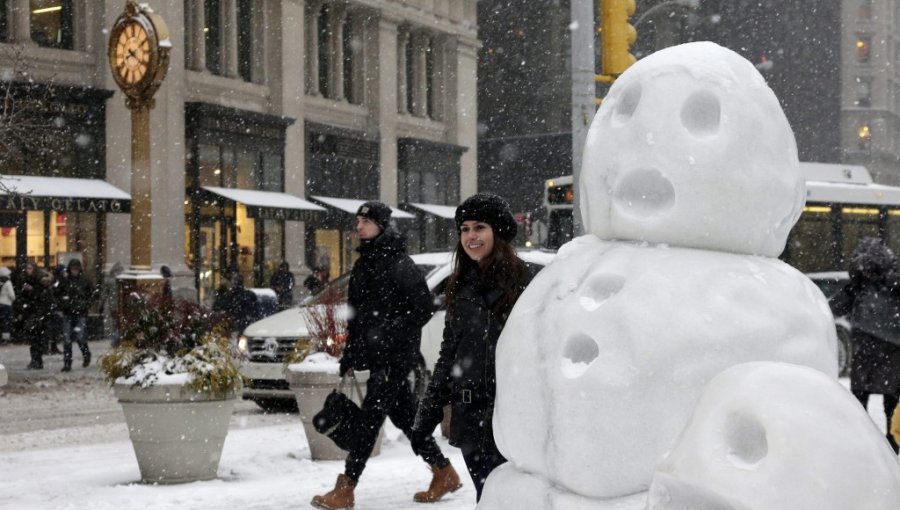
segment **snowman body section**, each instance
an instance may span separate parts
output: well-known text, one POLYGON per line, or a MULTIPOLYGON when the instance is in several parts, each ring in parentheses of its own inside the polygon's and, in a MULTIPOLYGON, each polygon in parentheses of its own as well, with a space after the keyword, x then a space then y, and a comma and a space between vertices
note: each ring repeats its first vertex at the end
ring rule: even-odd
POLYGON ((631 243, 602 241, 589 234, 572 242, 533 282, 520 297, 497 346, 497 397, 494 419, 495 437, 502 453, 521 471, 536 474, 569 491, 593 498, 614 498, 647 490, 654 469, 688 420, 705 384, 721 371, 739 363, 764 360, 794 363, 813 367, 837 378, 836 337, 832 317, 817 286, 793 268, 773 258, 631 243))

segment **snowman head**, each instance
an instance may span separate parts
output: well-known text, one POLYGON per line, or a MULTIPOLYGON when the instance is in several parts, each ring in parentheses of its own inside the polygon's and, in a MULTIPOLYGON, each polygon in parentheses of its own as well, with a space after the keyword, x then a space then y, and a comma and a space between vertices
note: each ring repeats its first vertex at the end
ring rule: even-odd
POLYGON ((753 65, 734 52, 710 42, 694 42, 664 49, 637 62, 613 84, 592 124, 587 138, 580 178, 581 213, 587 231, 603 239, 633 240, 739 253, 777 256, 783 249, 788 233, 801 213, 806 189, 800 173, 795 138, 777 99, 753 65))

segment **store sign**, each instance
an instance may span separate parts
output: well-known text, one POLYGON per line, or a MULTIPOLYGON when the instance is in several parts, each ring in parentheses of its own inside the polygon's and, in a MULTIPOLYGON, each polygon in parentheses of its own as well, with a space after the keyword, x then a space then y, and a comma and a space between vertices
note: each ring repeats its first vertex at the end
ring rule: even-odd
POLYGON ((9 211, 49 210, 62 213, 69 212, 100 213, 130 213, 130 200, 95 198, 73 198, 51 197, 40 197, 25 195, 8 195, 0 197, 0 210, 9 211))
POLYGON ((318 211, 309 210, 255 207, 247 206, 247 215, 250 217, 265 220, 278 220, 301 221, 311 221, 316 218, 318 211))

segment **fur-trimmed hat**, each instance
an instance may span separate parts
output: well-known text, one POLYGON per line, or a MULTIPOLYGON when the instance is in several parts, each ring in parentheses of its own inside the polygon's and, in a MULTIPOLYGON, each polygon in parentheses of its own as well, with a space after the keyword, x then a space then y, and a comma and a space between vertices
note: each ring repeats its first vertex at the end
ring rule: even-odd
POLYGON ((359 216, 367 218, 373 221, 384 231, 387 229, 391 218, 392 210, 388 205, 378 201, 367 201, 360 206, 355 216, 359 216))
POLYGON ((457 207, 455 215, 457 230, 460 230, 464 221, 473 220, 489 224, 497 235, 507 241, 511 241, 515 238, 517 231, 517 224, 511 212, 509 204, 501 197, 491 193, 481 192, 470 197, 457 207))

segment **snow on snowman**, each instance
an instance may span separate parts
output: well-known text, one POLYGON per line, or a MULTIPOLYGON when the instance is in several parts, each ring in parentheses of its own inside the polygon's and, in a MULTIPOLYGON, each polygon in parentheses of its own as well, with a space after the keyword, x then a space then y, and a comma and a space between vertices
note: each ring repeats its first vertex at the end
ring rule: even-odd
POLYGON ((497 350, 497 398, 492 426, 500 450, 509 461, 489 476, 478 509, 793 509, 900 508, 900 465, 883 436, 851 394, 837 382, 836 341, 832 317, 824 296, 806 276, 776 259, 802 210, 805 191, 793 134, 776 97, 752 64, 732 51, 707 41, 666 48, 634 64, 611 88, 589 131, 580 179, 581 212, 587 234, 568 243, 522 294, 503 331, 497 350))

